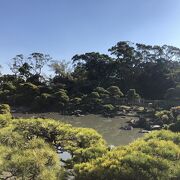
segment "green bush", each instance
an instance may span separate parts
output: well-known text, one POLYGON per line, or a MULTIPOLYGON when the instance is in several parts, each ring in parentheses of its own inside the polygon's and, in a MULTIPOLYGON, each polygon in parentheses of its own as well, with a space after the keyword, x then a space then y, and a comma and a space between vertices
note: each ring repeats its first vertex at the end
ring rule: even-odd
POLYGON ((0 107, 0 128, 4 127, 8 124, 9 124, 10 121, 12 117, 10 111, 10 106, 6 104, 1 104, 0 107))
MULTIPOLYGON (((107 151, 107 147, 105 142, 102 138, 96 131, 92 129, 82 128, 74 128, 70 125, 64 123, 49 119, 11 119, 9 122, 0 127, 0 178, 5 179, 11 178, 20 179, 48 179, 63 179, 64 174, 64 170, 60 165, 60 161, 59 156, 56 152, 67 152, 71 154, 70 158, 66 161, 62 161, 65 165, 64 167, 67 169, 72 169, 76 163, 84 163, 101 156, 107 151)), ((2 114, 3 118, 7 120, 6 114, 2 114)), ((1 126, 1 120, 0 123, 1 126)))
POLYGON ((158 131, 151 133, 143 138, 139 139, 127 146, 115 148, 102 157, 93 160, 89 162, 75 165, 75 179, 80 180, 91 180, 93 179, 98 180, 121 179, 125 180, 134 179, 145 179, 149 180, 153 179, 179 179, 180 177, 179 171, 180 165, 180 159, 179 155, 180 151, 179 141, 177 144, 177 140, 180 136, 179 134, 172 133, 168 131, 158 131))
POLYGON ((178 115, 180 115, 180 106, 175 106, 177 107, 172 107, 171 110, 172 113, 175 118, 177 118, 178 115))
POLYGON ((103 113, 106 114, 110 114, 114 113, 115 107, 111 104, 106 104, 102 106, 103 110, 103 113))
POLYGON ((4 83, 3 83, 2 88, 3 92, 5 90, 8 90, 12 93, 16 91, 16 86, 11 82, 6 82, 4 83))
POLYGON ((96 87, 94 90, 94 92, 98 92, 98 93, 100 97, 100 98, 104 99, 102 98, 107 98, 109 96, 109 92, 102 87, 96 87))
POLYGON ((10 106, 7 104, 1 104, 0 107, 0 114, 10 114, 10 106))
MULTIPOLYGON (((120 179, 145 179, 149 180, 154 179, 180 179, 180 134, 169 131, 162 130, 160 131, 154 131, 126 146, 122 146, 109 150, 101 135, 98 134, 95 130, 86 128, 75 128, 68 124, 50 119, 12 119, 7 116, 9 107, 6 105, 2 105, 2 112, 1 116, 8 121, 3 125, 0 120, 0 179, 7 179, 11 177, 17 179, 48 179, 63 179, 65 174, 69 172, 69 170, 74 173, 74 178, 78 180, 90 180, 95 179, 99 180, 120 179), (68 152, 70 156, 69 160, 60 160, 57 152, 68 152), (64 162, 64 169, 60 165, 60 161, 64 162)), ((113 110, 113 106, 108 104, 104 106, 109 110, 113 110)))
POLYGON ((127 91, 127 96, 128 100, 135 100, 140 98, 140 96, 138 93, 137 94, 135 89, 129 89, 128 93, 127 91))
POLYGON ((173 115, 172 115, 171 111, 163 110, 164 111, 159 111, 155 113, 155 117, 161 121, 162 121, 162 124, 168 124, 173 123, 174 119, 173 115))
POLYGON ((115 86, 111 86, 106 90, 109 92, 110 96, 117 97, 122 97, 123 95, 123 94, 119 88, 120 87, 115 86))
POLYGON ((86 162, 93 158, 95 158, 99 156, 102 156, 104 152, 106 152, 107 147, 105 142, 102 138, 95 130, 86 128, 74 128, 70 125, 55 121, 56 120, 48 119, 28 119, 26 120, 20 119, 16 120, 13 120, 13 124, 15 128, 14 131, 18 132, 21 135, 30 139, 37 137, 41 137, 42 138, 49 143, 57 148, 57 152, 58 151, 60 147, 61 151, 69 152, 72 156, 72 159, 67 164, 71 165, 75 163, 86 162))
POLYGON ((34 101, 35 97, 37 97, 39 94, 39 90, 38 86, 35 85, 31 83, 23 83, 22 85, 21 83, 17 89, 17 93, 15 97, 14 96, 15 100, 15 104, 18 105, 27 106, 31 106, 34 101))
POLYGON ((59 91, 53 94, 54 100, 56 105, 55 109, 63 110, 69 101, 69 96, 68 96, 66 91, 64 89, 60 89, 59 91))

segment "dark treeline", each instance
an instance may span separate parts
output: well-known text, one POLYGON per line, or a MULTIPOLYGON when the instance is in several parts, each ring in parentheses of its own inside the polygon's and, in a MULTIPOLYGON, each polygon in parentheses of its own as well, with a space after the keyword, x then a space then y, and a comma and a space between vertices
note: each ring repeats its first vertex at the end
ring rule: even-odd
POLYGON ((119 101, 123 96, 131 100, 141 98, 154 100, 161 99, 171 99, 176 100, 180 99, 180 49, 175 47, 166 45, 160 46, 155 46, 140 44, 136 44, 124 41, 119 42, 108 50, 111 55, 101 54, 97 52, 93 52, 72 56, 72 63, 69 64, 64 61, 57 61, 53 59, 48 55, 40 53, 33 53, 27 57, 23 55, 18 55, 11 60, 10 68, 13 74, 3 74, 0 78, 0 101, 15 106, 31 106, 35 109, 38 110, 56 110, 72 108, 76 109, 76 107, 80 108, 82 106, 85 110, 92 111, 103 108, 109 111, 114 109, 117 101, 119 101), (54 73, 56 75, 48 77, 43 75, 43 69, 47 69, 48 66, 54 73))

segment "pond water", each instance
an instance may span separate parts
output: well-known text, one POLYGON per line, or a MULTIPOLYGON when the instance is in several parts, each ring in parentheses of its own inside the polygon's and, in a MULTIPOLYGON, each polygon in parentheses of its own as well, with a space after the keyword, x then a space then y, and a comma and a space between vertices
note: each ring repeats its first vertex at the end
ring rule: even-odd
POLYGON ((30 114, 14 113, 13 115, 16 117, 21 117, 25 118, 34 117, 42 117, 51 118, 62 121, 68 123, 69 123, 76 127, 81 127, 92 128, 94 129, 102 135, 109 145, 114 145, 116 146, 121 145, 125 145, 142 136, 144 134, 139 133, 140 129, 136 128, 132 130, 123 130, 119 128, 127 125, 127 122, 133 119, 135 119, 138 117, 124 116, 120 116, 111 118, 107 118, 100 115, 87 115, 82 117, 70 116, 65 116, 58 113, 50 113, 30 114))

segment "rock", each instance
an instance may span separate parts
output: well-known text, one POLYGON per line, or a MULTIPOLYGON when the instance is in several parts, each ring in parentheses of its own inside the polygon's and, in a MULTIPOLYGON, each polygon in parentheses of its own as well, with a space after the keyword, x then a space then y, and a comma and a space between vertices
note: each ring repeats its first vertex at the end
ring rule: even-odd
POLYGON ((132 119, 131 121, 130 119, 130 124, 135 125, 137 124, 138 120, 132 119))
POLYGON ((131 126, 123 126, 125 127, 121 127, 120 129, 127 130, 133 130, 133 127, 131 126))
POLYGON ((75 115, 79 117, 83 115, 81 115, 82 111, 81 110, 77 110, 73 112, 72 115, 75 115))
POLYGON ((114 149, 116 147, 113 145, 109 145, 108 148, 110 150, 114 149))
POLYGON ((121 111, 117 112, 117 116, 125 116, 127 115, 123 112, 119 112, 121 111))
POLYGON ((83 117, 85 115, 80 114, 76 114, 77 117, 83 117))
POLYGON ((151 132, 147 130, 143 130, 143 129, 138 132, 140 133, 149 133, 151 132))
POLYGON ((160 130, 161 128, 161 126, 159 125, 152 125, 151 128, 151 130, 160 130))

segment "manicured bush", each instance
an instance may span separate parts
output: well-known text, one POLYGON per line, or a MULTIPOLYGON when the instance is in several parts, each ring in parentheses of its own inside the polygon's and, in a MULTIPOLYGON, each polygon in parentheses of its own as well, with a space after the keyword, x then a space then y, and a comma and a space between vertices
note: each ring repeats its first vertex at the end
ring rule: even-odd
POLYGON ((0 114, 10 114, 10 106, 7 104, 1 104, 0 107, 0 114))
MULTIPOLYGON (((96 131, 92 129, 82 128, 74 128, 70 125, 50 119, 9 119, 10 121, 2 126, 1 120, 0 122, 0 178, 5 179, 11 178, 20 179, 48 179, 63 179, 64 174, 63 169, 60 165, 60 161, 59 156, 57 153, 66 152, 70 153, 70 157, 67 161, 63 161, 66 169, 72 169, 76 163, 84 163, 101 156, 107 151, 107 147, 105 142, 102 138, 96 131)), ((2 114, 2 117, 7 120, 6 114, 2 114)), ((3 108, 4 110, 6 106, 4 104, 3 108)))
POLYGON ((94 90, 94 92, 98 92, 98 93, 100 97, 100 98, 104 99, 102 98, 107 98, 109 96, 109 92, 102 87, 96 87, 94 90))
POLYGON ((65 107, 69 101, 69 96, 68 96, 66 91, 64 89, 60 89, 59 91, 53 94, 55 105, 56 103, 55 109, 64 110, 65 108, 65 107))
POLYGON ((75 165, 75 179, 80 180, 85 180, 83 179, 90 180, 95 179, 99 180, 120 179, 126 180, 131 179, 145 179, 149 180, 154 179, 180 179, 179 167, 180 169, 180 156, 179 158, 180 148, 179 143, 176 142, 176 138, 180 136, 179 134, 168 132, 170 131, 160 131, 151 133, 144 138, 137 140, 133 143, 127 146, 115 148, 102 157, 89 162, 75 165))
POLYGON ((109 114, 110 114, 114 113, 115 109, 115 107, 111 104, 106 104, 102 106, 103 110, 103 114, 106 114, 104 115, 109 114))
POLYGON ((117 97, 122 97, 123 95, 123 94, 119 88, 120 87, 114 86, 109 86, 111 87, 107 88, 108 93, 109 91, 110 96, 117 97))
POLYGON ((159 111, 155 113, 155 117, 163 123, 161 124, 169 124, 174 122, 174 118, 172 113, 170 112, 172 111, 162 110, 164 111, 159 111))
POLYGON ((179 115, 180 115, 180 106, 175 106, 177 107, 172 107, 171 110, 172 113, 175 118, 179 115))
MULTIPOLYGON (((48 179, 63 179, 65 174, 71 170, 76 180, 90 180, 95 179, 99 180, 120 179, 145 179, 149 180, 156 179, 180 179, 180 134, 163 130, 150 133, 126 146, 115 147, 115 148, 109 151, 106 143, 101 136, 95 130, 86 128, 76 128, 64 123, 50 119, 12 119, 5 115, 9 114, 9 107, 6 105, 1 105, 2 113, 0 116, 0 178, 7 179, 11 177, 17 179, 48 179), (68 160, 60 160, 57 152, 61 154, 63 152, 67 152, 71 155, 68 160), (8 121, 3 124, 1 120, 1 116, 8 121), (60 161, 64 163, 64 169, 60 165, 60 161)), ((105 106, 109 108, 107 109, 113 110, 112 105, 105 106)))
POLYGON ((36 137, 40 137, 42 138, 53 145, 57 148, 57 150, 65 151, 69 152, 72 156, 72 160, 71 160, 70 164, 73 164, 75 162, 85 162, 93 158, 100 156, 105 152, 107 147, 105 142, 102 138, 95 130, 86 128, 74 128, 70 125, 55 121, 56 120, 48 119, 28 119, 26 120, 20 119, 16 120, 12 120, 15 127, 15 131, 24 136, 29 138, 30 139, 36 137))
POLYGON ((138 93, 137 94, 135 89, 129 89, 128 93, 127 91, 127 96, 128 100, 135 100, 140 98, 140 96, 138 93))

